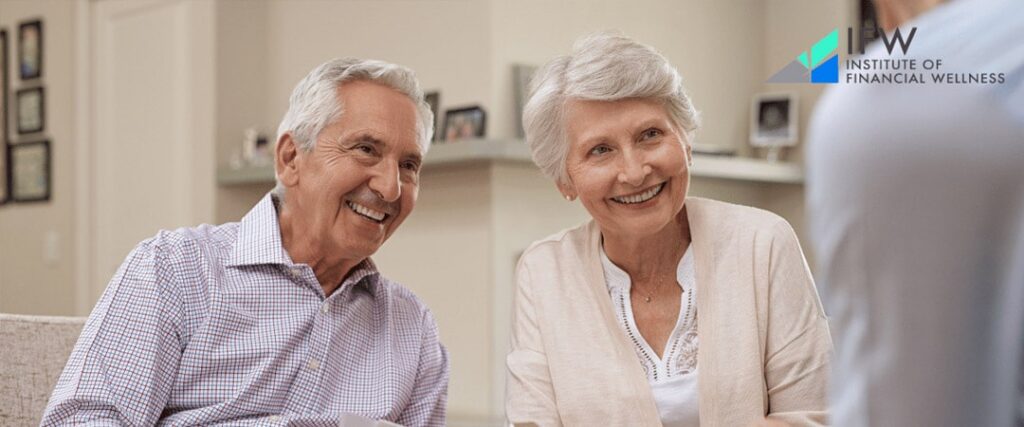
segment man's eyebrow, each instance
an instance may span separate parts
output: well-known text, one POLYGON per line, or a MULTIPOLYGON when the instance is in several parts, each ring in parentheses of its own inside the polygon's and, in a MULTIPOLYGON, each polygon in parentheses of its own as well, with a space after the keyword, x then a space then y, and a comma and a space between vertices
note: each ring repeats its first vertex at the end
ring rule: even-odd
POLYGON ((403 159, 416 161, 415 162, 418 164, 422 164, 423 160, 423 156, 421 153, 417 152, 411 152, 404 155, 403 159))
POLYGON ((362 133, 364 134, 359 134, 354 137, 348 139, 349 142, 356 143, 369 143, 378 146, 384 145, 383 141, 367 133, 362 133))

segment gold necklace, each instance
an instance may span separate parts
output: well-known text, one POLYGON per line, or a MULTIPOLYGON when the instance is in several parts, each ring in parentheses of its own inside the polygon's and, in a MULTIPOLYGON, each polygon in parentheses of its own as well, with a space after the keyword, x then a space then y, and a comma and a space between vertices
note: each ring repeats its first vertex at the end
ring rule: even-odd
MULTIPOLYGON (((640 295, 644 297, 644 302, 646 303, 650 303, 654 294, 655 293, 644 293, 647 295, 640 295)), ((656 286, 655 291, 661 287, 662 282, 659 281, 656 286)), ((642 293, 634 286, 633 289, 637 289, 637 293, 642 293)))

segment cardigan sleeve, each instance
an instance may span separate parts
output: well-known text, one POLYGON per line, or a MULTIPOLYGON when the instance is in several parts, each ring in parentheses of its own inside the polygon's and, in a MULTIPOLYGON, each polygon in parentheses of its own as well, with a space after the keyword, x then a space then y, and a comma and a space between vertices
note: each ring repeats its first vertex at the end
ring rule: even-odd
POLYGON ((827 321, 810 272, 796 236, 790 225, 780 218, 773 229, 769 269, 770 273, 767 330, 765 345, 765 378, 768 395, 768 417, 783 421, 793 426, 812 426, 827 425, 827 385, 833 348, 827 321))
POLYGON ((506 415, 509 422, 516 426, 558 426, 562 424, 558 414, 549 368, 537 316, 531 278, 528 266, 521 260, 516 272, 516 283, 510 343, 510 351, 507 357, 507 380, 506 415))

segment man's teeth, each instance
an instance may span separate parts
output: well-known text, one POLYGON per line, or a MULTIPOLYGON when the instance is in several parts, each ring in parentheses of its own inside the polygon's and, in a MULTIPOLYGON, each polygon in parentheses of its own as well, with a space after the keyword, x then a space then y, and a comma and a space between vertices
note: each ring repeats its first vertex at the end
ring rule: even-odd
POLYGON ((637 195, 613 197, 613 200, 620 203, 629 204, 642 203, 658 195, 663 188, 665 184, 663 183, 637 195))
POLYGON ((354 211, 359 214, 367 217, 379 222, 384 220, 386 214, 382 212, 376 211, 361 205, 351 202, 346 202, 348 206, 354 211))

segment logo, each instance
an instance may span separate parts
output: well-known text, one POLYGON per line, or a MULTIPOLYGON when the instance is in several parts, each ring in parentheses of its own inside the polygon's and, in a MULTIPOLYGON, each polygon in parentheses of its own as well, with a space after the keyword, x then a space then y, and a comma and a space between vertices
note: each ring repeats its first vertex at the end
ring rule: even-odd
POLYGON ((819 40, 811 47, 809 56, 807 51, 803 52, 794 60, 773 75, 767 82, 772 83, 798 83, 833 84, 839 82, 839 56, 835 52, 838 46, 839 30, 837 28, 819 40))
MULTIPOLYGON (((911 27, 908 32, 899 27, 887 32, 875 27, 848 27, 847 32, 847 58, 842 64, 842 84, 951 85, 978 84, 988 85, 1005 84, 1007 74, 998 70, 973 70, 970 63, 954 57, 948 62, 933 49, 930 54, 908 53, 918 31, 918 27, 911 27), (865 56, 865 45, 880 40, 872 54, 865 56), (860 55, 856 55, 854 43, 860 39, 860 55)), ((824 37, 814 43, 809 52, 805 51, 767 80, 767 83, 840 84, 840 59, 837 50, 840 31, 836 28, 824 37)))

